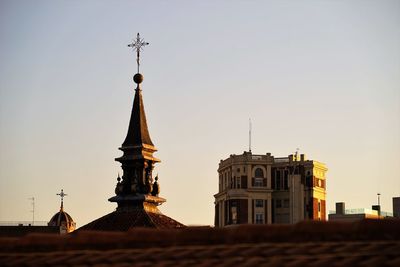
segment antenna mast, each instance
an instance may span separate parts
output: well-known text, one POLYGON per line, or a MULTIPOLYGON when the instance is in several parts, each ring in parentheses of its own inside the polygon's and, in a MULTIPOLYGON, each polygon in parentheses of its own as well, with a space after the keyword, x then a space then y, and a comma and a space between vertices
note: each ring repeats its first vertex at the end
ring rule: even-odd
POLYGON ((251 133, 252 127, 251 122, 251 118, 249 118, 249 151, 251 154, 251 133))
POLYGON ((32 226, 34 225, 34 221, 35 207, 35 199, 36 198, 32 197, 27 199, 31 200, 32 210, 31 209, 32 215, 32 226))

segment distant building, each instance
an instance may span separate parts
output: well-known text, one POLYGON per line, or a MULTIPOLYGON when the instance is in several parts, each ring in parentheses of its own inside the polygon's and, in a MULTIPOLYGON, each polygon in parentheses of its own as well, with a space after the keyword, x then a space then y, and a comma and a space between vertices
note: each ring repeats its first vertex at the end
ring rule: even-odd
POLYGON ((386 217, 393 217, 393 213, 382 211, 381 210, 379 205, 373 205, 371 209, 364 208, 354 209, 345 209, 345 202, 337 202, 336 205, 336 210, 329 213, 328 217, 330 221, 343 221, 352 222, 361 220, 366 219, 382 219, 386 217))
POLYGON ((235 224, 263 224, 286 223, 296 223, 303 220, 326 220, 326 175, 327 169, 326 165, 314 160, 306 160, 305 155, 290 155, 286 157, 276 158, 269 153, 262 155, 257 155, 245 151, 242 155, 232 155, 228 158, 220 161, 218 170, 219 178, 219 190, 215 196, 215 226, 220 227, 235 224))
POLYGON ((76 224, 72 218, 68 213, 64 211, 63 203, 63 199, 67 194, 66 195, 62 189, 60 194, 56 194, 61 197, 61 203, 59 212, 58 212, 52 217, 48 223, 48 226, 54 226, 59 227, 60 234, 64 234, 69 233, 74 231, 76 227, 76 224))

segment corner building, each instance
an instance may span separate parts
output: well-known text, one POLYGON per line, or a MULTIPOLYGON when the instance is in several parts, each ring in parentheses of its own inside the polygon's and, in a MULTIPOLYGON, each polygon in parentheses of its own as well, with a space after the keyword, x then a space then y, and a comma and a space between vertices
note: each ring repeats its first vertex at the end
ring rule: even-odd
POLYGON ((325 164, 314 160, 306 160, 305 154, 276 158, 269 153, 262 155, 257 155, 245 151, 242 155, 232 155, 228 158, 220 161, 218 170, 219 178, 219 190, 215 196, 215 227, 221 227, 236 224, 281 224, 296 223, 303 220, 326 220, 326 175, 327 169, 325 164))

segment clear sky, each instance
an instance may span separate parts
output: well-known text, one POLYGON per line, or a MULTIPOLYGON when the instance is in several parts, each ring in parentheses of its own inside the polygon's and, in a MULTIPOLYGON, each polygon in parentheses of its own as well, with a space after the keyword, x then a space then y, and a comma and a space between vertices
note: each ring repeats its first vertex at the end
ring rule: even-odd
POLYGON ((65 209, 74 219, 79 227, 114 210, 117 205, 106 200, 113 195, 120 164, 113 159, 123 154, 118 149, 126 135, 134 95, 132 77, 136 71, 135 54, 127 46, 135 37, 138 31, 149 44, 142 53, 143 94, 150 134, 159 151, 154 155, 163 161, 154 169, 160 176, 161 194, 168 201, 160 207, 162 212, 186 224, 213 224, 214 213, 213 198, 218 186, 218 161, 248 149, 248 118, 253 120, 252 152, 258 154, 272 153, 276 157, 288 156, 298 148, 310 158, 326 163, 329 168, 327 186, 328 211, 334 209, 334 202, 345 201, 348 208, 369 207, 377 202, 377 192, 381 193, 382 210, 392 211, 391 198, 400 194, 400 1, 99 1, 10 1, 0 0, 0 221, 31 220, 30 196, 36 199, 35 220, 48 221, 59 208, 59 197, 55 195, 63 188, 68 195, 65 199, 65 209))

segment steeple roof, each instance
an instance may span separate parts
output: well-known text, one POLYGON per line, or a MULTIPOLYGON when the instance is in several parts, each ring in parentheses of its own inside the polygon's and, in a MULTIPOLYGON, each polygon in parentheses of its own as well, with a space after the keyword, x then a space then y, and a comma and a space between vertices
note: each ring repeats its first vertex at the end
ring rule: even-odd
POLYGON ((155 162, 160 162, 160 160, 152 156, 157 149, 154 145, 151 139, 148 128, 147 123, 142 94, 141 83, 143 80, 143 75, 139 73, 134 75, 134 81, 137 85, 135 92, 134 100, 129 124, 127 135, 122 145, 119 149, 124 151, 124 155, 121 157, 115 159, 120 162, 128 160, 146 159, 151 160, 155 162))
POLYGON ((130 119, 127 136, 126 136, 125 140, 122 145, 122 148, 126 147, 141 146, 146 145, 154 147, 154 146, 149 133, 147 123, 144 107, 141 87, 140 83, 138 82, 134 98, 133 106, 130 119))

